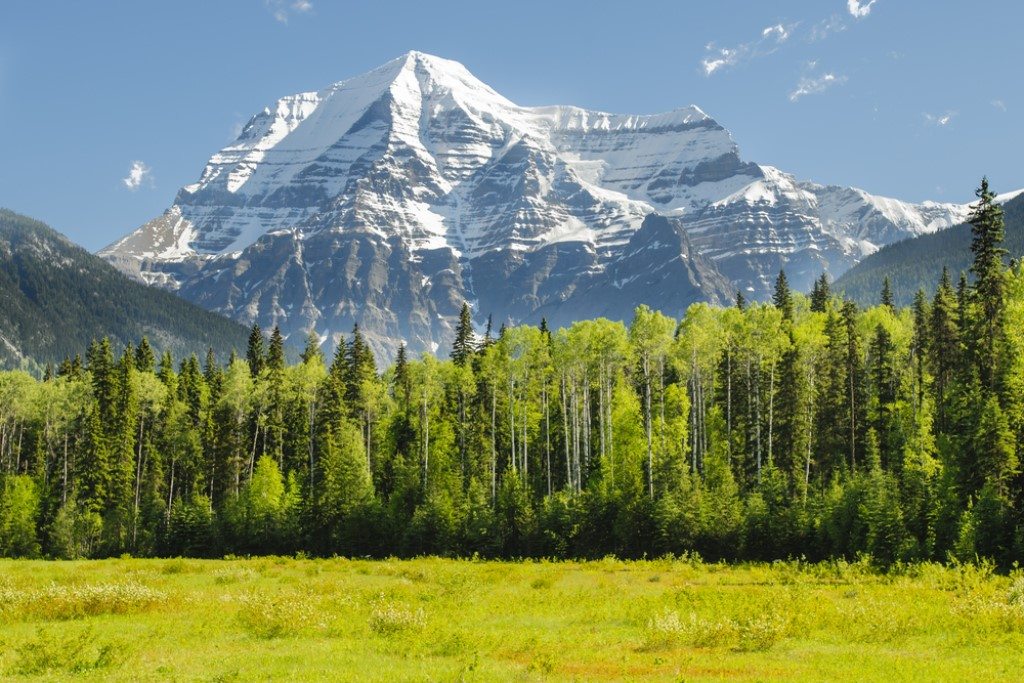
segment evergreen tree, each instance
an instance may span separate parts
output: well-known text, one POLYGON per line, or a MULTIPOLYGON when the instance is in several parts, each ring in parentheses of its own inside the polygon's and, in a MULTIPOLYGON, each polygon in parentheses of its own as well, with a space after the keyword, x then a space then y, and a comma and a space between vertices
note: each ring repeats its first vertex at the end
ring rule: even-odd
POLYGON ((475 349, 471 313, 468 304, 464 302, 461 308, 458 322, 455 331, 455 336, 450 356, 453 362, 458 366, 463 366, 470 360, 475 349))
POLYGON ((995 200, 995 193, 989 190, 987 178, 983 178, 976 194, 979 199, 978 203, 972 206, 972 212, 968 220, 972 227, 973 238, 971 248, 974 258, 971 271, 975 278, 973 291, 979 308, 979 338, 981 349, 978 357, 979 375, 983 385, 992 392, 996 388, 998 368, 998 349, 1003 337, 1005 275, 1003 258, 1007 252, 1002 246, 1004 235, 1003 209, 995 200))
POLYGON ((938 431, 946 431, 949 426, 948 419, 949 407, 948 403, 949 389, 954 379, 961 355, 960 329, 957 308, 956 295, 951 284, 948 271, 945 267, 932 303, 929 322, 929 342, 926 346, 929 360, 929 366, 934 377, 937 417, 936 424, 938 431))
POLYGON ((888 276, 884 276, 880 298, 880 304, 892 311, 895 312, 896 308, 894 296, 891 286, 891 283, 888 276))
POLYGON ((850 467, 855 469, 857 465, 857 457, 860 435, 864 430, 862 415, 865 409, 863 393, 862 359, 859 335, 857 331, 857 306, 851 301, 844 301, 841 311, 846 339, 845 377, 847 384, 846 406, 847 414, 849 461, 850 467))
POLYGON ((831 297, 830 284, 828 280, 827 274, 823 272, 819 278, 814 283, 810 299, 810 310, 813 312, 825 312, 829 301, 831 297))
POLYGON ((364 402, 363 392, 365 388, 365 383, 373 381, 377 377, 376 362, 372 351, 366 343, 357 323, 353 328, 352 338, 345 350, 344 362, 345 366, 344 379, 346 400, 354 407, 364 402))
POLYGON ((280 372, 284 370, 285 366, 284 343, 284 339, 279 328, 276 324, 273 329, 266 359, 266 367, 273 371, 280 372))
POLYGON ((888 467, 892 467, 894 456, 902 454, 902 446, 897 439, 897 393, 898 371, 896 366, 895 349, 891 336, 885 326, 879 323, 876 328, 870 347, 872 379, 874 392, 875 412, 872 428, 880 451, 882 462, 888 467))
POLYGON ((974 470, 972 479, 974 490, 979 490, 983 484, 991 486, 994 492, 1004 499, 1009 499, 1011 479, 1019 472, 1019 465, 1014 437, 1006 417, 995 396, 988 396, 982 409, 976 433, 973 440, 974 461, 974 470))
POLYGON ((208 348, 203 368, 203 373, 208 383, 211 382, 218 369, 214 353, 212 348, 208 348))
POLYGON ((735 306, 738 310, 743 311, 746 307, 746 300, 741 290, 737 290, 735 300, 735 306))
POLYGON ((492 315, 489 313, 486 325, 485 332, 480 344, 480 350, 484 350, 492 345, 493 341, 492 332, 492 315))
POLYGON ((250 331, 247 350, 246 358, 252 377, 257 377, 262 371, 266 363, 265 343, 262 331, 258 324, 254 323, 250 331))
POLYGON ((775 283, 773 298, 773 302, 776 308, 781 311, 784 319, 791 321, 793 320, 794 311, 792 295, 784 270, 780 270, 775 283))
POLYGON ((143 372, 153 372, 155 365, 155 355, 148 341, 147 337, 143 336, 136 350, 135 357, 135 366, 138 371, 143 372))
POLYGON ((915 414, 924 401, 925 391, 925 375, 929 338, 929 314, 923 288, 917 290, 912 307, 913 327, 910 353, 914 371, 913 393, 915 414))
POLYGON ((806 390, 803 374, 800 364, 800 350, 792 329, 788 333, 788 343, 783 352, 779 368, 778 390, 776 399, 773 405, 773 434, 776 441, 773 450, 776 459, 774 464, 783 478, 790 482, 798 479, 804 463, 802 456, 806 449, 805 414, 803 397, 806 390))
POLYGON ((314 329, 311 328, 307 335, 305 346, 301 356, 302 362, 307 364, 318 359, 323 363, 323 354, 319 337, 316 333, 314 329))

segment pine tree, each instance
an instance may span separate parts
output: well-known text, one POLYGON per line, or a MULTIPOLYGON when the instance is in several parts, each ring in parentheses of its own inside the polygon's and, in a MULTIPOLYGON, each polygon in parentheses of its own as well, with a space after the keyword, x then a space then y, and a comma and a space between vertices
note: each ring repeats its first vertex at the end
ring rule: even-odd
POLYGON ((275 325, 271 337, 266 360, 266 369, 268 374, 266 415, 264 450, 264 454, 273 457, 279 469, 283 464, 285 435, 285 370, 284 339, 279 327, 275 325))
POLYGON ((735 306, 738 310, 743 311, 746 307, 746 300, 741 290, 737 290, 735 300, 735 306))
POLYGON ((464 302, 461 308, 458 322, 455 331, 455 337, 450 356, 455 365, 462 367, 469 361, 474 351, 474 335, 471 314, 468 304, 464 302))
POLYGON ((870 347, 872 361, 871 372, 876 405, 873 426, 880 450, 882 462, 887 468, 892 468, 894 456, 902 453, 902 446, 897 441, 897 408, 896 404, 897 396, 898 373, 895 363, 895 348, 891 336, 885 326, 879 323, 876 328, 870 347))
POLYGON ((923 288, 917 290, 912 307, 913 319, 913 326, 911 344, 911 361, 913 365, 914 377, 913 395, 915 417, 925 398, 925 370, 929 332, 929 316, 923 288))
POLYGON ((266 359, 266 367, 272 371, 281 372, 285 369, 284 339, 278 326, 276 324, 273 329, 266 359))
POLYGON ((978 379, 978 367, 979 341, 977 337, 977 321, 975 301, 965 273, 961 272, 956 290, 957 312, 957 325, 960 332, 960 352, 957 356, 957 365, 956 370, 958 383, 962 388, 978 379))
POLYGON ((301 356, 302 362, 307 364, 317 359, 323 362, 323 355, 320 340, 314 329, 311 328, 307 335, 305 346, 301 356))
POLYGON ((805 383, 800 366, 800 352, 792 328, 788 332, 789 342, 784 351, 779 366, 778 390, 774 410, 775 414, 774 437, 776 441, 774 448, 775 465, 789 481, 795 480, 804 463, 803 454, 806 449, 806 434, 802 426, 804 422, 803 397, 805 390, 805 383))
POLYGON ((1003 209, 995 201, 995 193, 989 190, 987 178, 983 178, 975 195, 980 199, 973 207, 968 221, 972 226, 973 237, 971 247, 974 259, 971 271, 975 278, 973 292, 979 308, 979 332, 980 352, 977 359, 980 378, 983 386, 992 392, 996 387, 999 361, 997 357, 999 346, 1003 337, 1005 274, 1003 258, 1007 252, 1002 246, 1004 235, 1003 209))
POLYGON ((215 355, 212 347, 208 349, 203 368, 203 373, 209 383, 213 376, 218 370, 215 355))
POLYGON ((885 307, 894 312, 896 311, 895 301, 889 277, 885 275, 883 282, 880 298, 880 304, 885 307))
POLYGON ((113 425, 116 394, 116 387, 115 366, 110 341, 105 337, 99 342, 93 342, 87 353, 87 367, 92 379, 93 392, 99 411, 99 420, 103 429, 108 429, 113 425))
POLYGON ((927 351, 931 370, 934 377, 936 405, 936 426, 939 432, 948 430, 948 396, 950 386, 954 379, 961 353, 960 331, 956 295, 951 284, 948 269, 944 268, 932 303, 929 321, 929 340, 925 347, 927 351))
POLYGON ((259 325, 254 323, 251 329, 249 337, 246 357, 252 377, 257 377, 262 371, 266 364, 265 344, 263 335, 259 325))
POLYGON ((972 479, 974 490, 978 490, 984 485, 989 485, 1001 498, 1008 499, 1011 480, 1019 472, 1019 464, 1014 436, 1009 426, 1007 418, 995 396, 989 396, 984 404, 973 441, 973 449, 976 460, 972 479))
POLYGON ((406 347, 403 341, 399 346, 396 356, 394 376, 395 397, 399 399, 404 404, 408 404, 411 393, 411 381, 408 364, 406 347))
POLYGON ((856 329, 857 315, 857 305, 851 301, 845 301, 842 307, 841 313, 846 334, 846 362, 845 375, 847 383, 848 441, 851 468, 856 469, 857 464, 858 438, 864 427, 860 418, 864 410, 863 392, 862 365, 860 342, 856 329))
POLYGON ((139 345, 136 350, 135 357, 135 366, 138 371, 143 372, 153 372, 155 365, 155 355, 148 341, 147 337, 143 336, 140 341, 139 345))
POLYGON ((492 332, 492 316, 490 313, 488 316, 484 335, 481 341, 479 349, 481 350, 485 350, 492 345, 493 341, 492 332))
POLYGON ((784 270, 780 270, 775 285, 773 300, 775 307, 781 311, 784 319, 789 321, 793 320, 794 311, 792 295, 784 270))
POLYGON ((353 328, 352 338, 345 351, 345 373, 344 377, 345 389, 345 398, 353 408, 362 403, 362 393, 365 382, 374 380, 377 375, 375 358, 372 351, 366 343, 357 323, 353 328))
POLYGON ((814 283, 810 300, 810 310, 813 312, 825 312, 828 302, 831 297, 830 285, 828 279, 827 274, 823 272, 819 278, 814 283))

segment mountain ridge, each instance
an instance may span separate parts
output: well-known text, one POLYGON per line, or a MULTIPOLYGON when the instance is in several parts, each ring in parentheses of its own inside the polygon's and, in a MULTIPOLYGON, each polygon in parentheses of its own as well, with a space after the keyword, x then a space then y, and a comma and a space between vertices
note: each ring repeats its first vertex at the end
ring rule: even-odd
POLYGON ((785 268, 795 289, 807 288, 823 270, 839 274, 880 246, 903 236, 933 231, 964 220, 964 205, 930 203, 914 205, 852 189, 802 182, 773 167, 743 160, 730 132, 695 105, 653 115, 610 114, 568 106, 521 107, 504 98, 458 63, 412 51, 369 72, 316 90, 282 98, 253 117, 236 140, 212 156, 197 181, 182 188, 169 211, 99 252, 127 273, 246 323, 279 324, 288 337, 314 330, 333 347, 357 322, 385 359, 403 339, 415 350, 436 348, 449 341, 462 301, 471 301, 478 325, 490 314, 505 322, 534 322, 540 314, 571 321, 581 292, 620 303, 605 312, 626 320, 636 304, 664 305, 652 290, 638 291, 629 308, 614 285, 617 262, 641 251, 634 240, 650 214, 668 215, 686 235, 675 254, 650 248, 645 270, 663 272, 667 261, 683 258, 692 266, 673 270, 692 301, 727 302, 739 288, 750 298, 766 298, 778 269, 785 268))
POLYGON ((167 292, 140 284, 128 278, 102 259, 88 252, 45 224, 7 209, 0 209, 0 367, 13 367, 59 361, 80 352, 95 338, 106 336, 118 347, 137 342, 145 335, 156 350, 171 350, 178 358, 187 353, 201 354, 211 347, 222 357, 233 347, 241 351, 245 348, 247 330, 239 324, 189 303, 167 292))
MULTIPOLYGON (((921 235, 892 243, 866 258, 841 276, 834 284, 834 288, 863 306, 877 303, 884 277, 889 279, 897 305, 910 305, 918 289, 924 289, 927 295, 932 295, 940 279, 942 270, 945 265, 954 281, 962 271, 968 276, 973 257, 971 250, 972 233, 970 224, 964 223, 936 233, 921 235)), ((1024 258, 1024 193, 1013 192, 998 196, 996 200, 1003 204, 1005 224, 1005 246, 1009 258, 1024 258)))

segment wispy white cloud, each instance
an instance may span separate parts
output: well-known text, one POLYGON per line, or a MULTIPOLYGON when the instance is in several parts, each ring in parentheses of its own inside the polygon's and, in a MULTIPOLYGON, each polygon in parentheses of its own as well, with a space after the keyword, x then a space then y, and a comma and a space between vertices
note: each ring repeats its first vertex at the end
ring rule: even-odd
POLYGON ((863 18, 869 15, 873 6, 878 0, 868 0, 867 2, 863 2, 863 0, 848 0, 847 4, 849 13, 854 17, 858 19, 863 18))
POLYGON ((952 123, 954 119, 958 116, 958 112, 953 110, 948 110, 939 114, 923 113, 925 124, 941 128, 945 127, 952 123))
POLYGON ((283 24, 287 24, 291 13, 310 13, 313 9, 313 4, 308 0, 294 0, 292 3, 287 0, 265 0, 265 5, 275 20, 283 24))
POLYGON ((991 105, 995 108, 1003 112, 1007 112, 1007 107, 1004 101, 1000 99, 995 99, 991 101, 991 105))
POLYGON ((122 183, 131 191, 136 191, 145 181, 152 185, 152 176, 151 169, 142 161, 137 160, 132 162, 128 175, 122 179, 122 183))
POLYGON ((705 76, 710 76, 722 70, 735 66, 741 62, 774 53, 784 43, 788 40, 797 24, 787 24, 777 23, 763 29, 759 38, 731 48, 721 48, 712 43, 707 44, 705 48, 706 54, 700 63, 705 76))
POLYGON ((840 14, 832 14, 831 16, 818 22, 811 27, 807 37, 812 42, 816 42, 824 40, 831 35, 840 32, 845 31, 847 27, 846 21, 840 14))
POLYGON ((791 28, 779 23, 765 28, 762 32, 762 38, 772 39, 779 43, 785 42, 789 38, 791 28))
POLYGON ((799 80, 795 88, 789 95, 790 102, 796 102, 808 95, 821 93, 834 86, 846 82, 846 77, 830 71, 826 72, 817 72, 817 61, 812 61, 805 66, 805 73, 799 80))

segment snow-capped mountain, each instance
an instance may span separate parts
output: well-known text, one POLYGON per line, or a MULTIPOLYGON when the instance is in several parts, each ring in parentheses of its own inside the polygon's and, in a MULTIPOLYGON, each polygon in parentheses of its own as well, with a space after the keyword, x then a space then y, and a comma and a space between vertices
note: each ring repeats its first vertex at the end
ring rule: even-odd
POLYGON ((477 320, 565 323, 594 314, 628 320, 636 304, 645 303, 677 316, 695 300, 727 301, 738 287, 754 298, 765 297, 780 267, 785 267, 795 288, 806 287, 824 269, 836 276, 882 244, 961 222, 967 208, 949 204, 912 204, 873 196, 859 190, 798 182, 778 169, 743 161, 729 132, 694 105, 659 115, 616 115, 565 106, 522 108, 506 99, 454 62, 413 51, 368 73, 313 92, 285 97, 252 118, 235 141, 211 157, 198 182, 182 188, 169 211, 100 252, 104 257, 135 276, 247 323, 279 324, 287 335, 303 335, 312 327, 332 345, 358 322, 380 355, 389 356, 402 338, 417 350, 446 345, 462 301, 471 301, 477 320))

